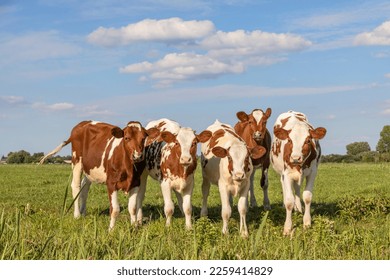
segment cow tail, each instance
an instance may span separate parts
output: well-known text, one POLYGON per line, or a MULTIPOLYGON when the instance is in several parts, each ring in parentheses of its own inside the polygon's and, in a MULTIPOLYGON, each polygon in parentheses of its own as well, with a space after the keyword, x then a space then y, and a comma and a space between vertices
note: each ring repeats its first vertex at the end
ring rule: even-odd
POLYGON ((43 164, 46 159, 54 155, 60 151, 64 146, 68 145, 71 141, 68 139, 68 140, 63 142, 52 151, 47 154, 41 158, 40 162, 39 163, 39 164, 43 164))

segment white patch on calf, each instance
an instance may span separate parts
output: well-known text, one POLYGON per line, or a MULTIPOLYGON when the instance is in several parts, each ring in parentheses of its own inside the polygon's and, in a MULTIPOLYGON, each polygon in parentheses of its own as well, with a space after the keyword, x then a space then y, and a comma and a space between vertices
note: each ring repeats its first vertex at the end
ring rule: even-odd
POLYGON ((252 112, 252 114, 255 119, 257 124, 259 123, 262 118, 264 114, 261 110, 256 110, 252 112))
MULTIPOLYGON (((113 155, 115 148, 119 146, 122 141, 122 138, 117 138, 113 137, 112 139, 111 137, 111 141, 113 139, 111 148, 109 152, 108 159, 109 161, 113 155)), ((106 148, 105 151, 107 148, 106 146, 106 148)))
POLYGON ((192 163, 192 157, 190 153, 190 150, 193 142, 196 136, 195 135, 194 131, 190 128, 181 128, 176 138, 180 145, 181 149, 181 159, 190 159, 192 163))
POLYGON ((91 121, 90 125, 91 124, 92 125, 96 125, 102 122, 98 121, 91 121))
POLYGON ((130 127, 134 127, 140 129, 138 130, 142 130, 142 126, 138 123, 130 123, 126 126, 130 127))

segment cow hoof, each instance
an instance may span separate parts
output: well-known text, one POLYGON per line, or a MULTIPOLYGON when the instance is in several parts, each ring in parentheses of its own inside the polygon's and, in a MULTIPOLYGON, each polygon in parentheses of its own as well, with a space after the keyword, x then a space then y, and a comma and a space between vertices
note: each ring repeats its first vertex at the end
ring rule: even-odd
POLYGON ((208 211, 203 211, 202 209, 200 216, 203 217, 207 217, 208 215, 208 211))
POLYGON ((269 205, 265 205, 263 206, 265 211, 270 211, 271 210, 271 206, 269 205))
POLYGON ((250 208, 254 208, 258 207, 256 200, 255 202, 250 202, 249 206, 250 208))
POLYGON ((245 239, 247 239, 249 237, 249 233, 246 231, 244 231, 241 233, 241 237, 245 239))
POLYGON ((290 229, 286 229, 286 227, 283 231, 283 235, 286 236, 291 236, 292 234, 292 230, 290 229))
POLYGON ((193 229, 192 225, 186 225, 185 229, 186 227, 186 231, 187 229, 189 231, 193 229))
POLYGON ((311 226, 311 224, 305 224, 303 227, 305 230, 310 228, 311 226))

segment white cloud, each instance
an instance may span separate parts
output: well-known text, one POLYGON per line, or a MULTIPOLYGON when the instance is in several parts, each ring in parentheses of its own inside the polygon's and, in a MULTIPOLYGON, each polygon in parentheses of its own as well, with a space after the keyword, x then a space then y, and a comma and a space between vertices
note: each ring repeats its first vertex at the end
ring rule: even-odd
POLYGON ((287 34, 283 33, 279 34, 275 33, 270 33, 257 30, 250 32, 243 30, 239 30, 232 32, 227 32, 219 31, 203 40, 200 44, 202 48, 212 51, 217 52, 221 55, 246 55, 261 54, 274 53, 298 51, 302 50, 310 46, 311 43, 300 36, 292 34, 287 34))
MULTIPOLYGON (((311 42, 298 35, 286 33, 271 33, 258 30, 251 31, 239 30, 231 32, 216 31, 213 23, 207 20, 199 21, 185 21, 179 18, 170 18, 161 20, 147 19, 117 29, 101 27, 88 35, 87 40, 92 43, 104 46, 119 46, 144 42, 157 42, 169 44, 171 48, 186 49, 181 53, 174 52, 166 54, 160 59, 154 62, 146 61, 131 64, 118 69, 122 73, 143 73, 139 80, 143 82, 153 80, 160 86, 166 86, 178 81, 213 78, 226 74, 238 74, 243 73, 247 66, 260 65, 269 65, 286 60, 287 53, 301 51, 311 46, 311 42)), ((145 50, 146 55, 149 50, 145 50)))
POLYGON ((13 105, 21 104, 25 104, 26 102, 24 98, 25 97, 19 96, 0 96, 0 100, 8 104, 13 105))
POLYGON ((390 73, 388 73, 384 75, 385 77, 390 79, 390 73))
POLYGON ((147 19, 117 29, 100 27, 87 36, 87 40, 91 43, 104 46, 113 46, 124 45, 142 41, 169 42, 186 41, 190 41, 205 37, 215 30, 214 24, 210 21, 207 20, 199 21, 194 20, 190 21, 185 21, 180 18, 170 18, 161 20, 147 19))
POLYGON ((244 70, 244 66, 241 62, 230 64, 222 62, 205 55, 190 53, 172 53, 166 55, 164 58, 154 63, 147 62, 143 62, 129 65, 120 69, 120 73, 149 73, 149 77, 154 80, 158 80, 158 84, 161 86, 168 85, 176 81, 189 80, 194 80, 202 78, 213 78, 223 74, 234 73, 242 73, 244 70))
POLYGON ((390 21, 387 21, 382 24, 370 32, 366 32, 358 34, 355 38, 354 40, 354 44, 357 45, 379 45, 390 46, 390 21))
POLYGON ((64 102, 60 103, 49 104, 38 102, 31 104, 31 107, 34 109, 45 111, 52 111, 50 112, 59 111, 64 111, 71 110, 75 108, 75 105, 71 103, 64 102))
POLYGON ((390 116, 390 108, 388 108, 382 111, 382 115, 386 115, 390 116))

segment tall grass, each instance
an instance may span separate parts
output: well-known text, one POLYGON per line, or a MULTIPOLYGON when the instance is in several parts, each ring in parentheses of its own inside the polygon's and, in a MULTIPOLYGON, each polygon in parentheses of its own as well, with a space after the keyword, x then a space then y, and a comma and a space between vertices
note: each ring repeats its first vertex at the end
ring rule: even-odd
MULTIPOLYGON (((113 231, 109 232, 108 201, 105 185, 91 185, 87 208, 87 216, 76 220, 68 209, 72 208, 72 200, 69 189, 71 167, 62 165, 0 165, 0 259, 26 260, 45 259, 192 259, 367 259, 390 259, 390 164, 322 164, 315 184, 312 210, 313 226, 305 231, 302 224, 302 215, 298 213, 293 214, 294 230, 292 237, 283 237, 282 232, 285 215, 279 179, 274 172, 270 169, 270 198, 273 210, 266 212, 260 207, 249 209, 247 219, 250 236, 247 240, 241 238, 239 232, 239 217, 235 199, 232 218, 229 222, 229 234, 225 237, 221 232, 222 224, 218 191, 216 187, 211 189, 209 201, 209 217, 200 218, 201 194, 201 174, 197 169, 195 188, 193 198, 193 230, 185 231, 185 222, 177 206, 171 227, 165 227, 165 218, 163 214, 163 199, 157 183, 149 179, 144 206, 144 226, 137 228, 130 226, 129 215, 126 208, 127 202, 125 195, 120 196, 120 202, 123 208, 113 231)), ((256 195, 258 202, 262 202, 262 190, 257 185, 256 195)), ((256 185, 259 184, 259 174, 256 174, 256 185)))

